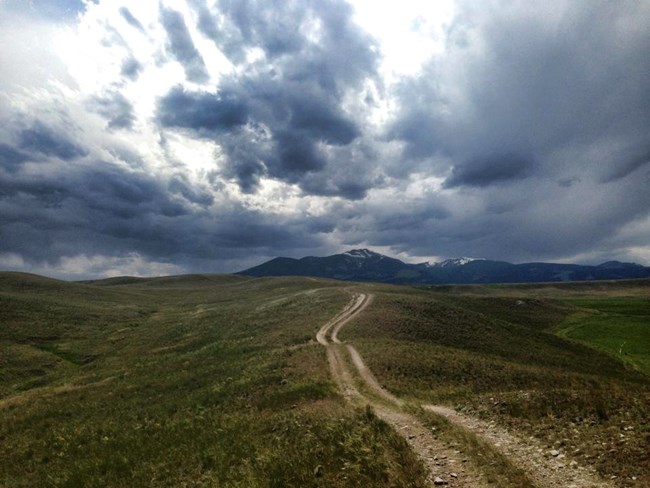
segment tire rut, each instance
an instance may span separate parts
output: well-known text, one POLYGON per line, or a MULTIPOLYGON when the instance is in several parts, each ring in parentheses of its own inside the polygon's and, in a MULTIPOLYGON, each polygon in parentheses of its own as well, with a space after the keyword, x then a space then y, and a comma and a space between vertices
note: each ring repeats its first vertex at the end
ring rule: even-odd
POLYGON ((331 374, 346 399, 357 406, 370 405, 378 417, 385 421, 404 438, 426 467, 429 473, 427 480, 432 487, 436 478, 443 480, 446 486, 454 487, 481 488, 489 486, 485 477, 474 469, 460 451, 452 449, 433 435, 432 431, 414 416, 400 410, 401 401, 381 387, 370 371, 365 365, 360 355, 351 345, 344 346, 338 339, 337 334, 345 324, 364 309, 373 300, 371 295, 359 294, 354 296, 342 312, 324 325, 317 333, 317 341, 326 348, 331 374), (374 392, 385 401, 379 402, 365 395, 356 387, 354 377, 345 358, 346 352, 350 355, 357 371, 374 392))
POLYGON ((421 405, 425 409, 445 417, 451 422, 472 432, 478 437, 489 443, 527 473, 529 477, 538 487, 566 487, 579 488, 608 487, 615 486, 610 482, 601 479, 591 466, 584 466, 569 458, 564 453, 558 452, 555 456, 551 455, 551 449, 543 446, 538 440, 531 438, 525 441, 492 422, 488 422, 459 413, 447 407, 434 405, 421 405))
MULTIPOLYGON (((368 404, 372 406, 378 416, 388 423, 404 437, 429 470, 429 480, 432 484, 436 477, 441 478, 448 487, 481 487, 490 485, 484 476, 468 463, 460 451, 449 447, 435 437, 429 429, 414 416, 403 411, 404 402, 381 386, 356 349, 350 344, 343 344, 338 338, 338 334, 345 325, 371 303, 373 296, 361 293, 354 296, 341 313, 321 327, 317 335, 317 341, 326 348, 332 376, 348 401, 361 406, 368 404), (364 394, 355 386, 354 375, 348 368, 344 355, 346 350, 356 371, 372 394, 383 401, 378 401, 364 394), (327 338, 329 333, 331 342, 327 338)), ((525 441, 491 422, 487 422, 461 414, 447 407, 435 405, 421 405, 424 409, 445 417, 454 424, 472 433, 514 462, 516 466, 525 471, 531 481, 540 488, 553 487, 579 488, 612 487, 612 483, 604 480, 589 466, 581 466, 562 455, 552 456, 538 441, 531 439, 525 441)))

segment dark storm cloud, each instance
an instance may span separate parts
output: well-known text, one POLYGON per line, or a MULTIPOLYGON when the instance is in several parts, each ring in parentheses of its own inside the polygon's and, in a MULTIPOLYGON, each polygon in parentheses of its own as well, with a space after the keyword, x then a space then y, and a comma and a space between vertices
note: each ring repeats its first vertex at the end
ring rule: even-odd
POLYGON ((140 22, 130 11, 127 7, 121 7, 119 10, 120 15, 124 18, 125 21, 133 27, 140 31, 141 33, 145 33, 144 27, 140 22))
MULTIPOLYGON (((390 170, 397 179, 419 171, 446 178, 443 185, 445 192, 463 192, 462 204, 450 195, 448 204, 454 217, 446 224, 429 227, 430 237, 410 233, 407 246, 418 243, 420 253, 450 255, 465 254, 505 259, 554 259, 590 251, 635 222, 642 222, 650 213, 650 203, 643 188, 648 182, 650 153, 650 92, 647 82, 650 72, 650 6, 642 2, 575 2, 553 1, 533 6, 502 1, 495 8, 484 8, 471 2, 459 2, 458 15, 448 28, 447 51, 427 62, 419 75, 402 79, 394 91, 398 101, 395 118, 387 125, 386 138, 402 144, 401 163, 390 170)), ((404 243, 405 239, 387 232, 381 236, 382 243, 404 243)))
MULTIPOLYGON (((623 2, 617 5, 607 2, 572 3, 556 1, 535 8, 534 15, 520 4, 504 4, 502 9, 480 9, 467 2, 450 30, 449 49, 443 58, 434 58, 417 78, 404 80, 397 93, 400 103, 399 115, 393 123, 390 135, 407 143, 406 156, 423 158, 439 153, 466 160, 504 151, 529 154, 539 160, 560 148, 609 140, 616 146, 646 145, 650 116, 650 97, 646 82, 650 67, 650 61, 645 54, 650 44, 647 28, 647 6, 634 2, 623 2), (480 48, 470 40, 474 37, 480 40, 480 48)), ((609 165, 622 164, 613 153, 609 165)))
POLYGON ((198 189, 189 182, 185 176, 177 175, 170 180, 169 189, 172 193, 181 195, 188 201, 204 207, 208 207, 214 203, 214 198, 211 193, 204 190, 198 189))
POLYGON ((232 61, 238 63, 245 60, 245 54, 241 46, 241 36, 233 25, 225 26, 223 22, 230 22, 225 18, 215 16, 209 9, 205 0, 189 0, 189 3, 196 13, 197 17, 197 28, 203 35, 212 40, 223 53, 232 61))
MULTIPOLYGON (((122 58, 121 74, 108 88, 101 86, 86 108, 103 115, 110 129, 129 129, 102 132, 93 125, 98 117, 65 118, 56 112, 63 102, 33 103, 35 124, 8 114, 0 96, 0 235, 0 256, 13 252, 30 263, 58 263, 63 257, 140 255, 145 260, 176 264, 188 271, 231 271, 243 268, 222 263, 285 255, 327 254, 342 245, 388 246, 411 255, 470 256, 515 261, 546 260, 613 253, 628 246, 648 247, 650 205, 650 95, 647 82, 650 69, 650 8, 644 2, 547 2, 536 4, 496 1, 488 8, 473 1, 459 4, 457 17, 449 26, 446 50, 425 63, 420 73, 399 78, 395 86, 383 85, 377 70, 381 57, 376 43, 354 23, 352 7, 342 1, 190 0, 191 16, 160 6, 159 17, 167 36, 167 53, 181 64, 188 80, 206 84, 176 86, 158 99, 152 121, 141 114, 136 126, 131 88, 145 88, 150 76, 139 76, 162 59, 135 59, 126 37, 108 28, 104 48, 114 47, 122 58), (165 141, 171 130, 217 143, 214 168, 189 171, 165 141), (233 64, 212 86, 204 61, 190 35, 195 29, 185 22, 195 22, 200 35, 208 37, 233 64), (371 96, 392 110, 384 127, 370 118, 371 96), (245 193, 261 192, 253 199, 232 190, 232 181, 245 193), (160 147, 145 148, 153 135, 160 135, 160 147), (266 177, 292 185, 261 185, 266 177), (338 198, 299 200, 306 195, 338 198)), ((119 24, 123 30, 142 29, 143 25, 124 8, 119 24)))
POLYGON ((354 122, 348 119, 341 113, 316 97, 311 97, 307 96, 301 99, 297 97, 291 101, 291 107, 290 128, 295 131, 306 131, 312 138, 321 140, 331 144, 340 145, 345 145, 350 143, 360 135, 360 131, 354 122))
POLYGON ((271 219, 269 215, 247 209, 233 202, 223 207, 215 214, 205 212, 202 208, 211 204, 214 197, 192 185, 181 176, 175 176, 166 184, 141 171, 130 171, 109 162, 95 161, 91 166, 69 165, 65 172, 47 173, 39 175, 0 174, 0 253, 17 253, 28 263, 57 263, 61 257, 84 255, 123 256, 134 251, 150 259, 190 266, 192 262, 209 263, 218 271, 220 259, 244 259, 253 252, 279 255, 283 248, 316 246, 321 242, 317 233, 331 231, 325 226, 308 234, 303 231, 304 225, 301 221, 282 218, 271 219))
POLYGON ((485 187, 493 184, 526 178, 530 174, 533 164, 526 159, 514 154, 503 154, 490 156, 474 160, 467 161, 454 166, 451 176, 444 181, 444 188, 450 188, 461 186, 485 187))
POLYGON ((576 177, 566 177, 568 178, 563 178, 558 180, 557 183, 560 187, 569 188, 578 183, 580 183, 580 178, 576 177))
POLYGON ((278 164, 271 166, 271 175, 291 181, 295 178, 297 179, 305 173, 322 170, 326 163, 324 158, 319 152, 311 139, 296 131, 278 131, 274 134, 277 147, 278 164))
MULTIPOLYGON (((305 38, 297 27, 303 25, 314 8, 313 2, 299 2, 295 1, 279 2, 264 2, 256 0, 233 1, 225 0, 217 2, 220 15, 216 16, 211 12, 205 0, 190 0, 189 2, 197 14, 198 19, 197 26, 200 31, 214 42, 231 61, 239 63, 245 60, 247 46, 257 46, 264 50, 268 58, 275 58, 283 54, 300 52, 305 46, 305 38)), ((322 3, 323 9, 330 9, 336 2, 328 1, 322 3)))
MULTIPOLYGON (((420 160, 433 155, 442 150, 441 144, 437 132, 434 110, 438 109, 437 104, 419 105, 418 101, 411 99, 411 95, 402 95, 398 98, 402 101, 402 111, 397 119, 393 121, 387 132, 387 139, 395 139, 405 142, 405 148, 402 154, 406 160, 420 160)), ((417 94, 420 87, 416 86, 412 89, 403 87, 401 91, 417 94)), ((408 87, 413 81, 409 80, 402 83, 408 87)))
POLYGON ((0 168, 10 171, 12 171, 19 167, 20 165, 29 159, 28 155, 9 145, 0 143, 0 168))
POLYGON ((302 186, 305 192, 315 195, 322 196, 338 196, 350 200, 362 200, 367 194, 368 188, 372 186, 371 182, 363 179, 356 181, 354 177, 350 177, 344 178, 339 181, 335 179, 324 177, 320 175, 316 175, 303 182, 302 186))
POLYGON ((167 95, 159 100, 157 114, 158 121, 165 127, 177 127, 189 129, 201 132, 225 131, 245 124, 248 118, 248 108, 235 94, 222 91, 218 94, 189 92, 180 87, 175 87, 167 95))
POLYGON ((644 145, 633 146, 626 151, 625 150, 617 152, 614 156, 618 159, 617 164, 612 165, 608 173, 603 176, 602 182, 611 182, 627 176, 642 167, 650 164, 650 140, 644 145))
POLYGON ((86 150, 72 141, 69 137, 58 132, 48 127, 40 122, 35 122, 30 128, 22 130, 18 138, 20 148, 27 151, 35 151, 48 156, 55 156, 64 160, 70 160, 87 155, 86 150))
MULTIPOLYGON (((386 202, 374 208, 361 207, 344 219, 342 214, 336 228, 347 242, 370 242, 374 245, 391 246, 394 250, 406 252, 411 255, 466 256, 505 260, 512 262, 552 261, 592 252, 598 250, 604 261, 613 257, 622 257, 613 246, 614 241, 620 247, 619 229, 646 216, 650 207, 650 193, 644 190, 650 182, 650 173, 643 178, 631 178, 627 181, 621 180, 608 189, 595 182, 574 182, 571 187, 560 187, 553 181, 538 181, 532 186, 523 181, 499 188, 498 192, 476 195, 465 191, 452 196, 445 192, 430 195, 426 200, 412 203, 386 202), (605 190, 607 198, 600 198, 605 190)), ((622 240, 637 242, 638 237, 627 237, 622 240)))
POLYGON ((203 59, 194 44, 182 14, 172 9, 161 7, 160 14, 162 24, 167 34, 169 42, 168 46, 170 51, 176 60, 180 62, 184 69, 187 79, 194 82, 201 83, 207 82, 210 78, 203 59))
POLYGON ((409 208, 408 212, 393 209, 379 216, 373 224, 373 231, 380 233, 386 232, 389 234, 399 231, 403 232, 412 229, 418 234, 418 229, 439 225, 439 221, 447 219, 451 216, 450 211, 438 203, 432 202, 427 203, 429 204, 416 206, 415 208, 409 208))
POLYGON ((225 152, 226 167, 221 171, 226 178, 235 178, 244 192, 254 191, 261 176, 298 184, 304 192, 360 198, 373 183, 359 174, 372 172, 363 167, 370 163, 353 157, 354 144, 363 133, 354 115, 344 110, 344 97, 361 89, 364 81, 375 79, 379 54, 371 38, 352 22, 350 6, 341 1, 307 2, 223 1, 218 3, 220 16, 212 15, 205 2, 195 0, 190 3, 198 14, 199 30, 211 38, 234 63, 243 62, 247 50, 258 48, 265 54, 263 59, 250 65, 240 74, 223 77, 219 95, 193 94, 174 89, 159 102, 158 119, 162 126, 193 129, 205 136, 206 130, 215 132, 214 136, 225 152), (345 180, 336 167, 346 161, 355 161, 356 168, 345 180), (338 151, 336 161, 332 157, 333 147, 343 148, 348 154, 338 151), (314 180, 322 181, 322 186, 314 185, 314 180), (319 178, 319 174, 328 174, 329 178, 319 178), (319 35, 318 41, 309 36, 319 35))
POLYGON ((104 116, 108 121, 108 127, 114 129, 128 129, 132 128, 135 117, 133 106, 130 103, 121 93, 115 92, 102 97, 96 97, 92 104, 97 112, 104 116))
POLYGON ((270 147, 263 148, 261 144, 252 145, 248 143, 248 137, 243 136, 239 137, 229 137, 222 141, 223 147, 229 159, 226 168, 222 170, 222 174, 215 174, 216 179, 224 177, 236 180, 241 190, 246 193, 252 193, 256 191, 258 183, 259 175, 266 173, 266 167, 264 161, 268 161, 272 156, 270 147), (240 138, 242 141, 241 145, 239 142, 240 138))

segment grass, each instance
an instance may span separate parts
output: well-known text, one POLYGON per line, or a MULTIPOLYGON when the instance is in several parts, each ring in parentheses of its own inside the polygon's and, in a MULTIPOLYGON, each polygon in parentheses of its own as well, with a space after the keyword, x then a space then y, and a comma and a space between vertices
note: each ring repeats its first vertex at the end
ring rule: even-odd
POLYGON ((577 451, 578 461, 594 464, 604 477, 615 476, 621 486, 647 486, 650 482, 650 418, 650 379, 637 368, 632 368, 618 357, 618 348, 624 340, 631 344, 628 357, 641 364, 649 358, 650 330, 647 319, 647 281, 608 283, 503 286, 433 287, 429 289, 374 287, 375 299, 372 307, 342 331, 341 339, 353 342, 381 383, 398 396, 415 401, 445 404, 509 427, 527 436, 534 435, 550 448, 561 444, 567 452, 577 451), (556 334, 567 324, 578 325, 572 332, 582 331, 586 337, 580 341, 556 334), (604 320, 611 330, 593 328, 594 319, 604 320), (613 326, 617 335, 609 336, 613 326))
POLYGON ((577 340, 610 354, 632 365, 650 376, 650 298, 618 298, 574 299, 569 302, 579 309, 571 315, 557 327, 557 333, 562 336, 577 340))
POLYGON ((302 486, 424 486, 424 471, 403 440, 382 421, 345 403, 330 380, 324 349, 313 341, 317 329, 349 300, 341 283, 303 279, 257 279, 203 275, 149 279, 117 279, 88 283, 66 283, 23 274, 3 273, 0 282, 0 486, 238 486, 247 487, 302 486))
MULTIPOLYGON (((313 340, 317 330, 348 302, 347 283, 325 280, 198 275, 144 279, 122 278, 82 283, 68 283, 20 273, 0 273, 0 486, 225 486, 260 487, 425 486, 425 472, 402 438, 369 411, 355 409, 343 400, 330 379, 325 350, 313 340)), ((499 423, 575 454, 580 463, 594 464, 605 477, 617 476, 619 486, 650 486, 650 406, 648 302, 650 279, 627 282, 506 286, 454 286, 421 288, 366 284, 361 286, 376 295, 372 305, 342 330, 339 338, 353 342, 378 380, 392 392, 413 403, 426 402, 446 404, 499 423)), ((519 471, 472 435, 425 414, 446 441, 459 444, 501 486, 527 486, 519 471)))

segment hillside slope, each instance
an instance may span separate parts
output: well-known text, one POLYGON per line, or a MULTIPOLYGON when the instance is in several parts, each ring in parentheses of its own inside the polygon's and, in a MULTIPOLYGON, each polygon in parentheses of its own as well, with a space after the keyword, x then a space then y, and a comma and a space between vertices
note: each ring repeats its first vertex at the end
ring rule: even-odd
POLYGON ((513 286, 461 286, 423 289, 369 285, 375 296, 372 306, 341 332, 340 339, 355 345, 382 386, 397 396, 419 404, 430 403, 456 408, 463 414, 492 421, 525 437, 532 436, 548 449, 540 457, 555 449, 577 466, 594 465, 605 479, 613 479, 616 485, 644 487, 650 485, 650 449, 646 438, 649 427, 647 413, 650 409, 650 375, 642 373, 642 367, 650 357, 650 328, 629 328, 628 323, 638 324, 637 318, 647 317, 650 306, 647 281, 639 282, 583 283, 513 286), (594 317, 604 321, 617 338, 628 336, 633 355, 619 354, 620 341, 612 351, 601 346, 601 322, 593 322, 594 317), (554 332, 580 324, 580 342, 560 337, 554 332), (633 340, 639 340, 639 346, 634 348, 633 340))
POLYGON ((255 487, 280 486, 425 486, 423 469, 404 441, 382 422, 346 404, 328 375, 325 354, 313 339, 319 327, 346 303, 348 296, 338 283, 303 279, 252 279, 243 277, 203 275, 142 279, 112 279, 92 284, 68 283, 30 275, 0 273, 0 485, 4 487, 41 486, 244 486, 255 487))

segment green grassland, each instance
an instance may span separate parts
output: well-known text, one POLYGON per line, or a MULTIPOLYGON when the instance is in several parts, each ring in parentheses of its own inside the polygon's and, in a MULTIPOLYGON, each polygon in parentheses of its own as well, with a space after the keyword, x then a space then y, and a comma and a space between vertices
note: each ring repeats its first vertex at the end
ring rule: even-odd
POLYGON ((354 410, 344 402, 330 379, 324 350, 313 339, 318 328, 349 300, 340 283, 302 279, 257 279, 200 275, 154 279, 115 279, 92 283, 66 283, 25 274, 7 273, 0 276, 0 486, 15 487, 56 486, 266 486, 424 486, 424 471, 401 437, 372 415, 354 410))
POLYGON ((589 299, 574 299, 569 302, 578 309, 557 327, 557 333, 562 336, 577 340, 617 357, 644 372, 650 376, 650 297, 642 298, 629 298, 625 297, 607 298, 600 297, 589 299))
POLYGON ((578 461, 592 463, 607 477, 616 476, 620 485, 648 486, 650 482, 650 378, 642 372, 650 356, 650 325, 648 319, 648 280, 635 282, 590 283, 508 286, 452 286, 423 289, 374 286, 375 300, 372 307, 347 327, 340 336, 354 343, 380 382, 397 395, 418 402, 446 404, 514 428, 524 434, 537 436, 550 446, 561 446, 568 454, 577 450, 578 461), (626 342, 622 357, 618 350, 622 342, 626 342))
POLYGON ((69 283, 26 274, 0 272, 0 487, 55 486, 227 486, 256 487, 425 486, 425 472, 402 438, 367 410, 357 411, 344 401, 330 377, 324 349, 314 341, 316 331, 348 302, 351 285, 375 294, 374 303, 342 330, 338 337, 353 342, 381 383, 406 400, 450 405, 537 437, 596 467, 622 486, 650 486, 650 380, 648 374, 650 338, 648 307, 650 281, 473 286, 415 287, 349 283, 305 278, 250 278, 231 276, 197 275, 147 279, 121 278, 82 283, 69 283))

